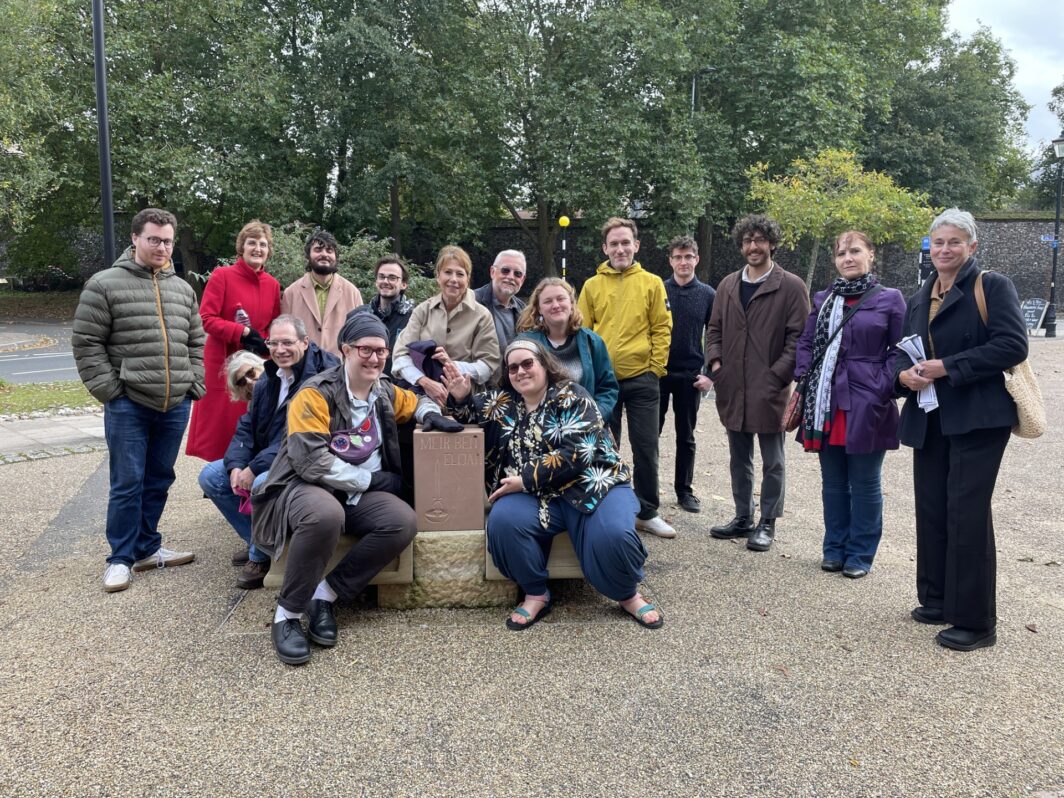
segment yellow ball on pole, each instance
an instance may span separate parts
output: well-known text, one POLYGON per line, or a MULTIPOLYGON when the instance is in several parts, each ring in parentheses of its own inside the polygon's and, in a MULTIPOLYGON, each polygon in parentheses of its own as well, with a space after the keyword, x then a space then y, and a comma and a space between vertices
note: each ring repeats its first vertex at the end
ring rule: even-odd
POLYGON ((568 216, 563 215, 558 219, 558 223, 560 227, 565 228, 570 225, 570 220, 568 216))

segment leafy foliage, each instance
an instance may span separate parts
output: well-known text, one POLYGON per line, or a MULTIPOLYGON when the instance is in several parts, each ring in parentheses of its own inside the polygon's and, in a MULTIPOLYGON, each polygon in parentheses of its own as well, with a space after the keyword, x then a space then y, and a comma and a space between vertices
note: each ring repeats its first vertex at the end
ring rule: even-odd
POLYGON ((750 171, 751 185, 750 198, 778 221, 783 232, 783 245, 795 249, 804 238, 812 241, 806 286, 812 285, 820 244, 849 229, 859 229, 878 244, 897 242, 910 244, 925 233, 933 217, 934 209, 928 205, 926 194, 913 193, 897 186, 889 176, 862 170, 853 152, 828 149, 810 160, 796 159, 787 174, 770 180, 766 164, 757 164, 750 171))

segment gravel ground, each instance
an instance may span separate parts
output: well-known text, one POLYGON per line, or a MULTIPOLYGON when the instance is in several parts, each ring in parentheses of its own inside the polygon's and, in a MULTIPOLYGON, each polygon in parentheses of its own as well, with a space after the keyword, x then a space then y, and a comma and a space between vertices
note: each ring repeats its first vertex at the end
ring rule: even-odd
MULTIPOLYGON (((99 585, 105 554, 106 454, 95 452, 0 467, 0 609, 6 621, 0 660, 0 796, 706 796, 1064 796, 1064 713, 1059 682, 1064 653, 1064 538, 1058 477, 1064 456, 1064 343, 1038 340, 1031 351, 1049 406, 1051 432, 1034 442, 1012 438, 995 497, 999 552, 999 645, 963 655, 934 645, 935 628, 915 624, 907 616, 915 601, 910 452, 889 453, 884 469, 885 535, 873 574, 856 582, 820 572, 820 479, 815 458, 789 446, 787 511, 774 550, 763 555, 708 537, 708 526, 731 517, 726 440, 711 406, 702 408, 696 488, 705 508, 700 516, 662 507, 681 535, 674 541, 650 539, 645 592, 668 616, 662 632, 643 631, 583 583, 558 583, 554 615, 527 633, 506 631, 503 610, 380 611, 370 601, 338 611, 342 641, 297 670, 278 663, 267 634, 274 596, 233 589, 235 537, 196 489, 197 462, 182 456, 163 526, 167 546, 196 550, 194 565, 136 577, 130 591, 106 596, 99 585)), ((663 439, 662 485, 671 486, 671 441, 663 439)))

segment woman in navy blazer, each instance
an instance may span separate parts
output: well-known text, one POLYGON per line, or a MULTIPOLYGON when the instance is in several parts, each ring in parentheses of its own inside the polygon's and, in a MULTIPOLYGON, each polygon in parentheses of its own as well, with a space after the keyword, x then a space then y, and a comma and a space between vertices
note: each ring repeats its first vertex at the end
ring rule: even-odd
POLYGON ((881 471, 886 449, 898 449, 898 413, 894 398, 891 356, 901 334, 906 302, 899 291, 882 287, 871 270, 875 253, 871 240, 864 233, 849 230, 835 239, 834 256, 839 276, 829 288, 814 295, 813 307, 796 349, 796 379, 810 372, 803 417, 797 436, 806 450, 819 453, 825 528, 821 569, 856 579, 869 573, 882 533, 882 508, 881 471), (828 343, 846 313, 864 298, 840 333, 828 343))
POLYGON ((1008 277, 987 271, 982 278, 988 320, 984 325, 975 297, 976 280, 981 270, 974 256, 979 242, 972 214, 952 208, 939 215, 931 224, 931 258, 937 272, 909 300, 903 333, 920 337, 927 359, 915 365, 902 351, 893 359, 897 390, 907 398, 901 415, 900 442, 913 447, 916 514, 918 607, 911 612, 914 619, 927 624, 954 624, 936 636, 938 644, 964 652, 996 643, 996 561, 991 502, 999 466, 1018 412, 1004 385, 1003 371, 1024 361, 1029 347, 1016 289, 1008 277), (917 392, 933 384, 939 406, 926 412, 918 405, 917 392))

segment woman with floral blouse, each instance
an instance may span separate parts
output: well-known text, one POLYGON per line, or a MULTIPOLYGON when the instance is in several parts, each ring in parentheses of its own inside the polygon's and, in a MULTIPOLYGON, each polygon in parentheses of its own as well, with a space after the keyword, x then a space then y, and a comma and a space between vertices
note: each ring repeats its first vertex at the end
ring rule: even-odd
POLYGON ((553 536, 567 530, 587 580, 644 627, 656 629, 665 623, 661 612, 642 598, 637 589, 647 554, 634 529, 638 503, 631 488, 629 468, 621 461, 593 398, 583 387, 570 381, 556 360, 536 341, 517 339, 506 348, 501 387, 470 395, 470 378, 448 362, 444 368, 444 384, 451 395, 456 419, 481 425, 485 432, 486 480, 492 507, 487 522, 487 545, 497 569, 520 586, 525 598, 506 621, 509 630, 523 631, 547 615, 552 607, 546 564, 553 536))

